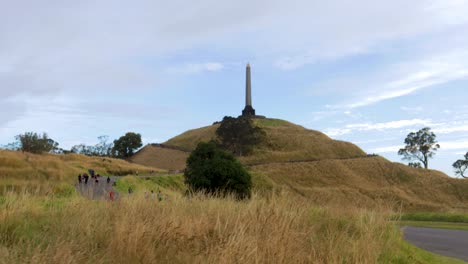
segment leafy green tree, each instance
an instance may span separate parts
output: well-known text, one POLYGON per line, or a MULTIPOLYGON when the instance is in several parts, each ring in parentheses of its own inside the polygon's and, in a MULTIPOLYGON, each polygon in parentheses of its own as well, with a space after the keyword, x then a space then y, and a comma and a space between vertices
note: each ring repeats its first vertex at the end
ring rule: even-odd
POLYGON ((414 160, 419 161, 423 164, 425 169, 429 168, 428 167, 428 159, 434 157, 435 153, 440 147, 436 140, 436 135, 427 127, 426 127, 416 132, 409 133, 404 142, 405 142, 406 146, 398 151, 398 154, 403 156, 403 159, 411 161, 414 160))
POLYGON ((203 191, 214 194, 221 193, 219 194, 233 193, 239 198, 246 198, 250 197, 250 192, 252 184, 250 175, 241 164, 233 155, 219 148, 216 142, 212 141, 205 143, 199 143, 197 147, 191 154, 187 160, 187 167, 184 174, 185 178, 185 182, 193 191, 203 191))
POLYGON ((114 141, 114 146, 112 150, 112 152, 115 157, 122 158, 127 158, 133 155, 135 151, 135 150, 139 149, 142 145, 142 142, 141 135, 137 133, 129 132, 125 134, 125 135, 114 141))
POLYGON ((465 159, 463 160, 458 160, 455 162, 452 165, 455 170, 456 175, 458 175, 464 178, 468 178, 468 175, 465 175, 466 172, 468 168, 468 151, 464 156, 465 159))
POLYGON ((26 133, 18 135, 15 137, 18 142, 18 149, 24 152, 36 153, 36 154, 53 152, 58 149, 59 144, 52 139, 48 137, 47 133, 40 134, 33 132, 26 132, 26 133))
POLYGON ((239 156, 250 153, 255 145, 261 143, 264 139, 266 134, 261 128, 254 126, 252 119, 245 117, 240 117, 236 118, 227 116, 223 118, 219 127, 216 131, 217 136, 219 137, 223 148, 224 148, 239 156))

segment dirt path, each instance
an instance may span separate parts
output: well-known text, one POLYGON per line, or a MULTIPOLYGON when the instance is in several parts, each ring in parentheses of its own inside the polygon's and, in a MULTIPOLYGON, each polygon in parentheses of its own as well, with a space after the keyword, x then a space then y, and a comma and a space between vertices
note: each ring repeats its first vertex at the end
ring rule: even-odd
POLYGON ((100 177, 97 183, 91 178, 86 185, 84 181, 80 184, 77 183, 75 186, 76 190, 82 195, 87 198, 96 200, 105 199, 109 199, 109 192, 112 190, 115 194, 116 200, 119 196, 118 192, 112 187, 113 183, 117 181, 118 177, 112 176, 111 175, 111 179, 110 184, 106 182, 107 177, 100 177))
POLYGON ((442 229, 418 227, 410 227, 408 226, 403 228, 404 238, 416 246, 437 254, 460 259, 468 262, 468 231, 456 230, 442 229))

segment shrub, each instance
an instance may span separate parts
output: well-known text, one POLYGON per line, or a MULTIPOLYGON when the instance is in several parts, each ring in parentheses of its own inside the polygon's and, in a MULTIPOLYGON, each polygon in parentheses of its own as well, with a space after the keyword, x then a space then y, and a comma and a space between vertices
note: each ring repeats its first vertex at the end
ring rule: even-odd
POLYGON ((199 143, 197 147, 191 154, 187 160, 187 167, 184 174, 185 178, 185 182, 193 191, 202 191, 214 194, 224 194, 233 193, 239 198, 246 198, 250 197, 250 192, 252 184, 250 175, 240 163, 235 159, 233 155, 220 149, 214 141, 206 143, 199 143))

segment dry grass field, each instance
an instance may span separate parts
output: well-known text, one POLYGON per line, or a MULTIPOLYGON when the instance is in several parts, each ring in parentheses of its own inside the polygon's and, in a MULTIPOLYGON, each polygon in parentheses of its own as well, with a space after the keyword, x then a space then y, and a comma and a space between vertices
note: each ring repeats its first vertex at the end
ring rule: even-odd
POLYGON ((363 159, 335 160, 326 160, 314 162, 294 163, 279 163, 254 166, 250 169, 255 175, 265 181, 264 186, 272 190, 276 189, 287 190, 293 195, 300 196, 316 204, 322 204, 337 205, 344 204, 370 208, 377 206, 384 201, 392 203, 395 209, 400 208, 405 211, 453 211, 468 212, 468 180, 450 178, 441 172, 430 170, 416 169, 397 163, 393 163, 381 157, 372 157, 363 159))
POLYGON ((153 170, 157 171, 157 169, 127 162, 123 160, 107 158, 91 157, 73 154, 61 155, 45 154, 41 155, 12 151, 0 150, 0 193, 10 190, 20 191, 23 189, 33 189, 40 192, 49 192, 53 189, 64 187, 76 182, 78 174, 87 173, 88 169, 94 169, 96 173, 103 175, 124 175, 133 174, 137 171, 142 174, 147 173, 153 170))
POLYGON ((221 199, 199 195, 187 200, 175 192, 162 202, 146 199, 141 195, 124 196, 120 201, 90 201, 80 197, 57 198, 49 197, 38 198, 25 193, 19 194, 7 193, 0 201, 0 263, 199 263, 463 263, 418 250, 402 241, 399 229, 388 219, 392 212, 384 206, 372 211, 350 207, 316 207, 302 199, 294 199, 281 193, 267 197, 254 195, 250 201, 239 202, 229 198, 221 199))
MULTIPOLYGON (((267 135, 266 141, 255 149, 251 155, 239 158, 243 164, 261 164, 249 167, 254 176, 256 190, 262 193, 267 193, 273 190, 286 190, 292 195, 303 197, 318 205, 343 203, 370 208, 378 204, 382 201, 388 201, 406 211, 468 211, 468 181, 459 179, 453 179, 438 171, 416 169, 397 163, 393 163, 381 157, 369 157, 358 147, 350 143, 333 140, 320 132, 306 129, 283 120, 273 119, 255 119, 256 124, 264 129, 267 135), (309 162, 287 163, 296 160, 314 160, 309 162)), ((188 131, 164 143, 176 147, 193 149, 198 142, 214 138, 217 125, 188 131)), ((169 158, 161 158, 157 164, 156 159, 157 155, 148 151, 137 158, 146 162, 140 164, 157 165, 166 168, 161 162, 169 158)))
MULTIPOLYGON (((368 194, 355 186, 362 180, 357 174, 335 189, 328 185, 345 180, 338 169, 325 174, 325 178, 306 176, 313 171, 327 170, 317 163, 294 163, 290 169, 282 164, 271 164, 252 167, 254 187, 254 194, 251 200, 246 201, 197 195, 189 199, 184 197, 183 179, 182 175, 150 178, 124 177, 116 185, 123 195, 119 201, 88 200, 78 195, 71 186, 77 174, 91 166, 100 174, 112 173, 125 174, 138 170, 143 174, 153 169, 118 160, 86 157, 77 155, 36 155, 18 152, 0 151, 0 170, 2 189, 0 196, 0 263, 212 263, 463 263, 456 260, 434 255, 411 246, 403 242, 397 222, 391 221, 398 212, 394 200, 385 197, 371 201, 368 194), (166 197, 162 202, 144 198, 143 193, 151 189, 161 190, 166 197), (129 185, 136 191, 131 195, 124 195, 129 185), (312 187, 310 191, 306 186, 322 186, 323 194, 312 187)), ((358 163, 354 164, 353 160, 345 160, 340 166, 363 170, 358 163)), ((379 193, 378 182, 366 185, 372 192, 379 193)), ((445 177, 433 172, 429 179, 445 177)), ((375 166, 383 166, 388 163, 385 159, 381 165, 377 159, 375 166)), ((409 183, 414 180, 400 177, 409 183)), ((366 174, 363 179, 373 178, 366 174)), ((382 175, 379 181, 386 182, 382 175)), ((452 202, 448 197, 446 202, 452 202)))

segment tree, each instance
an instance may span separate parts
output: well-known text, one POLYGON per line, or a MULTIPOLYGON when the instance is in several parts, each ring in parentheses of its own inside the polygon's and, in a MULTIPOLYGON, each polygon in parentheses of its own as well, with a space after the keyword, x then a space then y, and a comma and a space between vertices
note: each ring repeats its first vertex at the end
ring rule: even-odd
POLYGON ((26 132, 26 133, 18 135, 15 137, 19 144, 19 150, 26 152, 34 153, 38 154, 46 152, 53 152, 57 149, 59 144, 52 139, 48 137, 47 133, 40 134, 33 132, 26 132))
POLYGON ((428 167, 428 159, 434 157, 435 153, 440 147, 436 140, 436 135, 427 127, 426 127, 416 132, 409 133, 404 142, 405 142, 406 146, 398 151, 398 155, 403 155, 403 159, 411 161, 414 160, 419 161, 423 163, 425 169, 429 168, 428 167))
POLYGON ((114 141, 114 146, 112 150, 112 152, 115 157, 122 158, 127 158, 133 155, 135 150, 136 150, 142 146, 142 142, 141 135, 137 133, 129 132, 125 134, 125 135, 114 141))
POLYGON ((455 162, 452 165, 455 170, 455 174, 460 176, 464 178, 468 178, 468 175, 465 175, 466 170, 467 172, 468 166, 468 151, 464 156, 465 159, 463 160, 458 160, 455 162))
POLYGON ((98 137, 98 141, 99 141, 96 145, 92 146, 90 146, 83 144, 76 145, 71 148, 71 152, 73 153, 85 155, 90 156, 96 156, 105 157, 112 156, 113 143, 109 143, 109 136, 104 135, 98 137))
POLYGON ((203 191, 214 194, 222 194, 233 193, 239 198, 246 198, 250 197, 250 191, 252 184, 250 175, 241 164, 237 161, 233 155, 219 148, 216 142, 212 141, 205 143, 199 143, 197 147, 191 154, 187 160, 187 167, 184 174, 186 184, 194 191, 203 191))
POLYGON ((221 141, 222 147, 228 150, 237 155, 241 156, 250 152, 254 146, 262 142, 265 137, 265 132, 261 128, 254 126, 253 122, 250 118, 244 117, 235 118, 227 116, 223 118, 219 127, 216 131, 217 136, 219 137, 221 141))

